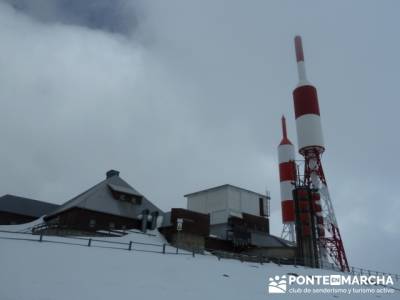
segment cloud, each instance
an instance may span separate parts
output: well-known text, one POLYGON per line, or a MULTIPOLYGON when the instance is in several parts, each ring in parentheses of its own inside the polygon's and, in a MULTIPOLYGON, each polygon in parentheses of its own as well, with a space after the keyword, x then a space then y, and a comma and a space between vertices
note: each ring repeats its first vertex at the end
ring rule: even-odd
POLYGON ((11 5, 17 10, 22 12, 41 22, 49 24, 60 23, 70 25, 74 25, 128 35, 133 33, 138 23, 140 16, 140 12, 134 8, 134 1, 124 0, 87 0, 83 1, 75 0, 3 0, 11 5))
POLYGON ((308 1, 303 5, 282 1, 276 3, 257 1, 250 5, 234 1, 136 1, 8 1, 0 3, 0 104, 0 135, 2 139, 0 150, 0 191, 60 203, 64 202, 102 179, 107 169, 120 169, 122 177, 164 209, 186 205, 183 194, 212 186, 229 183, 260 192, 268 186, 272 196, 271 228, 276 235, 280 235, 281 221, 276 147, 280 140, 280 115, 286 113, 291 140, 296 142, 291 93, 297 81, 292 41, 294 34, 302 33, 309 78, 318 88, 327 150, 323 160, 337 217, 351 264, 398 272, 400 261, 392 249, 398 249, 397 192, 398 149, 397 128, 396 74, 400 64, 396 59, 400 44, 392 39, 398 26, 395 10, 366 1, 362 13, 355 3, 341 2, 329 5, 308 1))

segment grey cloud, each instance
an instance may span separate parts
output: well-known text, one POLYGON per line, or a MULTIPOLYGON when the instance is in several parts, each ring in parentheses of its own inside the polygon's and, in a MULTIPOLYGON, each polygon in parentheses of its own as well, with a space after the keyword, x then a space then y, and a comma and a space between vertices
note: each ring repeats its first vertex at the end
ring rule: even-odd
MULTIPOLYGON (((61 203, 97 182, 108 168, 118 168, 124 178, 163 209, 185 205, 183 194, 215 185, 230 183, 262 193, 267 185, 272 195, 271 229, 278 236, 282 227, 281 221, 276 147, 280 140, 280 115, 286 113, 291 140, 296 143, 291 92, 297 82, 292 40, 295 33, 303 35, 308 76, 318 89, 327 150, 323 157, 324 164, 337 217, 351 264, 399 273, 400 261, 392 249, 399 249, 400 243, 396 230, 400 225, 395 213, 398 209, 397 173, 399 169, 397 129, 399 104, 396 98, 400 45, 393 37, 397 35, 398 17, 390 5, 366 1, 340 1, 329 4, 305 0, 301 5, 291 1, 268 2, 255 0, 252 5, 238 1, 140 1, 125 10, 127 14, 139 15, 134 34, 114 34, 106 30, 95 30, 90 26, 69 26, 67 22, 42 21, 23 10, 0 3, 0 35, 2 39, 0 50, 0 134, 3 143, 0 149, 0 191, 61 203)), ((89 4, 82 4, 88 10, 77 14, 89 15, 93 12, 89 4)))
POLYGON ((56 23, 68 24, 87 27, 94 29, 104 30, 109 32, 118 33, 126 35, 131 35, 134 31, 138 23, 140 17, 140 13, 138 9, 134 9, 134 1, 126 0, 83 0, 85 1, 76 0, 2 0, 12 5, 16 9, 30 16, 39 21, 51 24, 56 23))

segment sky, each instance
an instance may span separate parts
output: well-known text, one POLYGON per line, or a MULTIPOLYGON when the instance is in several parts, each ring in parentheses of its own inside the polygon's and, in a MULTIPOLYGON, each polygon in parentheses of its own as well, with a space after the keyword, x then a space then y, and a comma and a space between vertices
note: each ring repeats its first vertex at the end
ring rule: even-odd
POLYGON ((162 209, 187 206, 183 194, 227 183, 263 193, 267 187, 271 194, 271 232, 279 236, 282 228, 281 220, 277 150, 281 138, 280 119, 283 113, 287 117, 289 137, 296 144, 292 92, 297 83, 293 38, 297 34, 302 35, 308 77, 318 90, 326 150, 323 156, 323 163, 335 211, 350 265, 400 273, 400 257, 398 176, 400 143, 397 137, 399 103, 397 97, 400 44, 397 38, 400 22, 397 14, 400 4, 396 1, 259 1, 115 0, 0 0, 0 138, 0 194, 13 194, 61 204, 103 179, 108 169, 118 169, 124 179, 162 209))

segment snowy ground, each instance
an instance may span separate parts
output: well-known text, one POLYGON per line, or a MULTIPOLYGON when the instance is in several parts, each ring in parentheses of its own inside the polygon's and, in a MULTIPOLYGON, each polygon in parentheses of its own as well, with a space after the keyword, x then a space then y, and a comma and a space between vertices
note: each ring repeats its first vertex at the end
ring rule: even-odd
MULTIPOLYGON (((219 260, 214 256, 195 255, 197 256, 153 253, 94 247, 87 247, 85 241, 82 246, 41 242, 37 242, 38 236, 31 236, 35 241, 25 241, 1 238, 19 238, 21 235, 0 232, 0 295, 0 300, 67 300, 82 299, 86 300, 119 299, 228 299, 232 300, 289 298, 296 299, 320 298, 360 299, 372 298, 391 299, 400 299, 400 293, 376 295, 371 294, 331 295, 280 294, 276 295, 269 294, 267 288, 269 276, 282 275, 289 273, 318 275, 319 274, 333 274, 328 271, 289 266, 279 266, 272 263, 262 265, 253 263, 243 263, 233 260, 219 260)), ((159 236, 148 236, 137 232, 121 238, 105 238, 109 240, 125 242, 131 240, 149 243, 161 244, 165 241, 159 236)), ((52 237, 53 241, 62 241, 62 238, 52 237)), ((143 245, 142 249, 158 249, 143 245)), ((4 230, 6 226, 1 226, 0 230, 4 230)), ((397 281, 395 287, 400 285, 397 281)))

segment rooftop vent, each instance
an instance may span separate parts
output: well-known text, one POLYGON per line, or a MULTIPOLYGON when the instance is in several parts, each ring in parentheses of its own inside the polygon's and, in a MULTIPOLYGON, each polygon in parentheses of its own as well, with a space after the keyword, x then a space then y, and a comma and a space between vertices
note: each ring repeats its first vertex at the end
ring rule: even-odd
POLYGON ((115 170, 108 170, 110 171, 106 172, 106 177, 107 179, 112 177, 115 176, 119 176, 119 171, 115 170))

